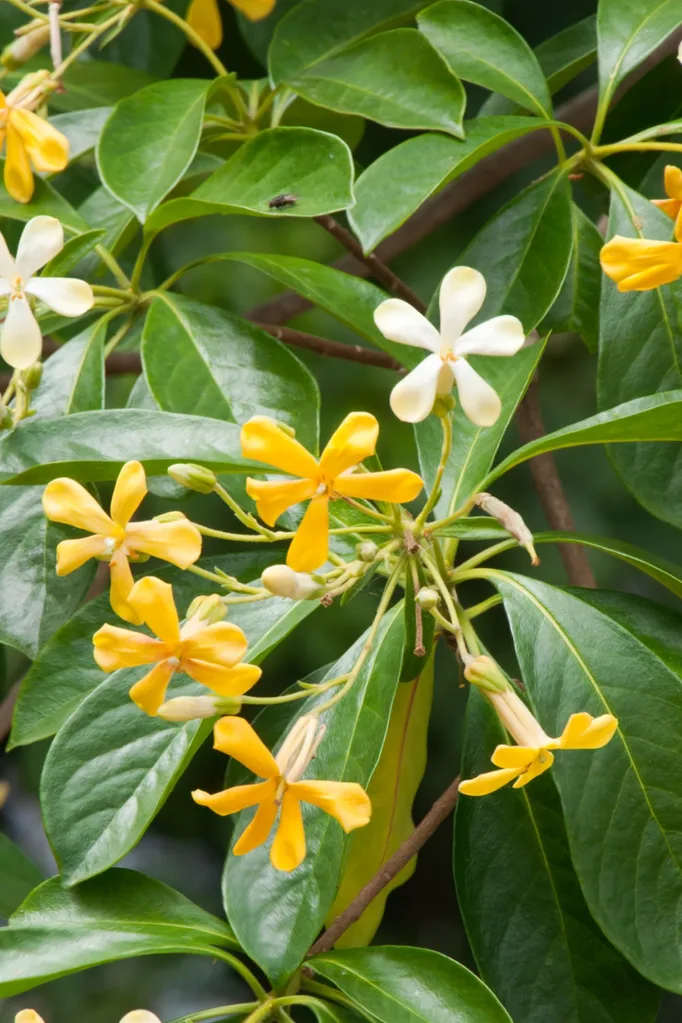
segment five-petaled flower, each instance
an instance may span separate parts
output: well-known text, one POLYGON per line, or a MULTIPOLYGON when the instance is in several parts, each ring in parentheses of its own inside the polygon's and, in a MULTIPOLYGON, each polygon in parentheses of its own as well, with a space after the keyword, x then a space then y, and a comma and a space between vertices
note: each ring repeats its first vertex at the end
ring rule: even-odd
MULTIPOLYGON (((222 42, 223 36, 222 21, 218 4, 218 0, 192 0, 186 15, 188 23, 211 49, 218 49, 222 42)), ((261 20, 269 15, 274 8, 276 0, 229 0, 232 6, 241 12, 251 21, 261 20)))
POLYGON ((43 508, 48 519, 93 533, 91 537, 61 541, 57 547, 57 574, 61 576, 69 574, 93 557, 109 557, 111 581, 110 596, 112 608, 122 618, 134 624, 141 624, 139 612, 127 601, 134 583, 128 559, 141 553, 158 557, 184 569, 195 562, 201 554, 201 535, 196 527, 183 517, 173 522, 147 521, 131 522, 131 518, 147 493, 146 478, 143 466, 138 461, 129 461, 122 467, 114 488, 109 516, 81 484, 69 478, 58 478, 48 484, 43 495, 43 508))
POLYGON ((270 526, 289 508, 303 501, 311 500, 287 553, 286 563, 296 571, 307 572, 318 569, 328 557, 329 525, 328 505, 330 500, 346 497, 401 503, 412 501, 422 489, 424 483, 417 474, 405 468, 378 472, 352 472, 363 460, 374 454, 379 428, 376 418, 369 413, 353 412, 347 416, 332 436, 322 454, 319 461, 274 421, 264 416, 255 416, 243 426, 241 433, 242 452, 245 457, 271 465, 298 478, 285 481, 263 481, 247 478, 247 494, 256 501, 258 515, 270 526))
POLYGON ((229 815, 253 806, 258 806, 255 816, 234 845, 233 854, 243 855, 262 845, 267 839, 279 815, 279 821, 270 852, 270 860, 275 868, 284 871, 294 870, 305 858, 306 844, 300 803, 305 802, 317 806, 335 818, 347 833, 370 822, 371 802, 363 788, 356 783, 300 779, 308 764, 319 740, 319 723, 308 715, 298 720, 275 758, 259 738, 249 723, 238 717, 229 716, 219 719, 214 728, 214 748, 235 758, 264 781, 238 786, 213 794, 198 790, 192 793, 194 800, 221 815, 229 815))
POLYGON ((33 171, 54 173, 62 170, 67 166, 69 157, 69 142, 63 135, 28 107, 41 98, 40 85, 48 72, 38 72, 25 77, 13 91, 6 96, 0 90, 0 150, 6 145, 4 176, 5 187, 12 198, 21 203, 29 203, 35 188, 33 171))
POLYGON ((73 278, 51 277, 36 278, 34 274, 60 252, 64 245, 64 235, 61 223, 53 217, 37 216, 28 221, 22 233, 18 246, 16 260, 11 255, 4 238, 0 233, 0 296, 7 296, 8 307, 0 338, 0 352, 7 363, 16 369, 25 369, 41 357, 42 335, 27 296, 33 296, 62 316, 75 317, 81 316, 93 306, 94 298, 91 286, 87 282, 73 278))
POLYGON ((164 702, 166 690, 175 672, 182 672, 220 696, 239 696, 251 688, 261 676, 261 669, 254 665, 241 662, 247 650, 247 639, 239 626, 216 619, 212 598, 198 605, 181 626, 173 595, 172 586, 152 576, 141 578, 133 587, 128 599, 141 621, 149 627, 156 637, 106 624, 97 631, 93 638, 95 661, 105 671, 154 664, 153 668, 130 689, 130 697, 146 714, 155 715, 164 702))
POLYGON ((437 397, 448 395, 456 383, 463 412, 477 426, 490 426, 498 419, 501 409, 500 399, 495 391, 466 360, 468 355, 512 356, 523 346, 525 338, 522 325, 516 317, 508 315, 497 316, 464 332, 466 326, 480 311, 486 296, 486 282, 482 274, 474 269, 460 265, 444 276, 440 289, 440 332, 419 312, 403 300, 391 298, 380 304, 374 312, 376 325, 384 336, 392 341, 425 349, 431 353, 393 388, 390 398, 391 407, 397 418, 414 424, 428 418, 437 397))

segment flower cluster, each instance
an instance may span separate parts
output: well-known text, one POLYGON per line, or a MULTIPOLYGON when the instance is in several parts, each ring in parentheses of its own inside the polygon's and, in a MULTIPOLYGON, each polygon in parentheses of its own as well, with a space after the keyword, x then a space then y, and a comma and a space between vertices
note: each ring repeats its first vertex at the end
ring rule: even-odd
POLYGON ((21 203, 28 203, 33 196, 35 185, 33 171, 54 173, 62 170, 67 166, 69 157, 69 144, 67 139, 44 119, 34 112, 34 108, 43 101, 48 72, 44 71, 28 75, 6 96, 0 90, 0 151, 5 145, 4 185, 11 197, 21 203))

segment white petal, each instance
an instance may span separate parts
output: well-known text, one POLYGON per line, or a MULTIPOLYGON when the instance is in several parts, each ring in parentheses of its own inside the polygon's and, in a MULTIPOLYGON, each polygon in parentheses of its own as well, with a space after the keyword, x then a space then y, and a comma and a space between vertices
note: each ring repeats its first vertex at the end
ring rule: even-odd
POLYGON ((457 384, 459 400, 465 414, 475 425, 483 427, 491 426, 498 420, 501 410, 501 402, 496 392, 470 365, 465 359, 460 358, 455 361, 453 368, 457 384))
POLYGON ((26 369, 39 359, 42 351, 42 337, 40 329, 31 309, 27 299, 23 295, 14 297, 10 300, 6 318, 4 322, 0 339, 0 353, 5 361, 15 369, 26 369))
POLYGON ((420 313, 412 306, 400 299, 388 299, 379 305, 374 312, 374 319, 377 327, 386 338, 395 342, 422 348, 434 352, 438 352, 440 348, 440 335, 434 326, 420 313))
POLYGON ((10 283, 5 278, 0 277, 0 295, 4 296, 12 293, 13 289, 10 283))
POLYGON ((452 348, 472 318, 480 311, 486 296, 486 280, 480 272, 469 267, 462 266, 451 269, 441 283, 439 298, 440 310, 440 333, 443 341, 452 348))
POLYGON ((88 311, 94 303, 94 296, 90 285, 86 282, 78 279, 68 278, 51 278, 32 278, 25 287, 26 291, 43 301, 49 308, 63 316, 77 317, 88 311))
MULTIPOLYGON (((4 236, 0 232, 0 278, 4 278, 7 281, 11 281, 16 275, 15 261, 8 249, 4 236)), ((2 291, 3 294, 7 292, 2 291)))
POLYGON ((64 235, 61 223, 55 218, 47 216, 37 216, 28 221, 22 233, 17 251, 16 268, 19 276, 26 281, 60 252, 64 245, 64 235))
POLYGON ((436 396, 440 372, 444 364, 438 355, 432 354, 427 357, 393 388, 390 398, 390 404, 393 412, 401 421, 413 423, 419 422, 427 418, 432 409, 436 396))
POLYGON ((515 316, 503 315, 491 319, 480 324, 463 334, 456 343, 454 350, 457 355, 466 356, 473 354, 496 356, 512 356, 522 347, 525 340, 525 336, 522 324, 515 316))

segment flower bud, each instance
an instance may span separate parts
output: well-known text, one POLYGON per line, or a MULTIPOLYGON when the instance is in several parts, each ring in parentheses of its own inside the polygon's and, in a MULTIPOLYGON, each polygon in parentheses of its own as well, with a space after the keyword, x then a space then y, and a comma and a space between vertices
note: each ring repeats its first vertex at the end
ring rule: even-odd
POLYGON ((205 624, 213 624, 223 619, 227 613, 227 609, 220 595, 219 594, 199 595, 192 601, 187 610, 186 619, 193 618, 205 624))
POLYGON ((416 595, 416 601, 420 608, 427 611, 434 609, 438 606, 440 599, 439 594, 433 589, 426 587, 422 587, 416 595))
POLYGON ((378 545, 374 542, 370 540, 357 543, 355 550, 358 559, 363 562, 370 563, 375 560, 379 551, 378 545))
POLYGON ((207 494, 211 493, 214 489, 217 481, 216 476, 211 470, 194 463, 177 463, 168 467, 167 473, 174 481, 183 486, 198 493, 207 494))
POLYGON ((476 498, 476 504, 489 515, 494 518, 527 550, 533 566, 537 566, 540 562, 534 547, 533 536, 521 516, 508 505, 488 493, 482 492, 476 498))
POLYGON ((238 714, 241 708, 241 701, 236 698, 212 696, 200 696, 196 697, 176 697, 164 703, 158 711, 158 715, 167 721, 176 723, 199 719, 206 719, 221 715, 233 715, 238 714))
POLYGON ((120 1023, 161 1023, 158 1017, 153 1013, 147 1010, 133 1010, 125 1015, 120 1021, 120 1023))
POLYGON ((295 600, 316 599, 324 592, 324 587, 309 574, 297 572, 285 565, 275 565, 267 568, 263 571, 261 579, 264 587, 274 595, 295 600))
POLYGON ((11 71, 18 69, 43 48, 50 39, 50 28, 48 22, 39 19, 35 19, 24 27, 28 30, 17 37, 5 47, 0 56, 0 64, 11 71))
POLYGON ((173 510, 154 516, 154 521, 165 523, 187 520, 187 516, 179 510, 173 510))
POLYGON ((512 689, 499 667, 493 659, 485 654, 469 658, 464 668, 464 676, 471 683, 486 691, 493 692, 500 692, 512 689))
POLYGON ((33 391, 38 387, 42 379, 43 367, 41 362, 37 361, 22 372, 22 380, 28 390, 33 391))

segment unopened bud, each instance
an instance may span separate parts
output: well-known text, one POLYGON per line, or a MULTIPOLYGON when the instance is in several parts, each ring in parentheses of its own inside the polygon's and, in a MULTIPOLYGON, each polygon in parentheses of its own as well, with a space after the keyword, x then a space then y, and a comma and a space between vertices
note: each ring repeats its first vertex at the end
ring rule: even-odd
POLYGON ((177 463, 168 467, 167 473, 177 483, 193 491, 204 494, 210 494, 214 489, 217 481, 216 476, 211 470, 195 463, 177 463))
POLYGON ((153 1013, 147 1010, 133 1010, 125 1015, 120 1021, 120 1023, 161 1023, 158 1017, 153 1013))
POLYGON ((7 107, 16 106, 40 87, 41 91, 30 104, 34 107, 46 94, 54 90, 57 84, 50 81, 50 73, 47 68, 25 75, 18 84, 6 98, 7 107))
POLYGON ((370 563, 375 560, 379 551, 379 546, 374 542, 369 540, 358 543, 355 549, 356 554, 358 559, 366 563, 370 563))
POLYGON ((324 592, 324 586, 317 581, 309 574, 296 572, 286 565, 275 565, 267 568, 263 571, 261 579, 264 587, 274 595, 295 600, 316 599, 324 592))
POLYGON ((0 398, 0 429, 8 429, 12 427, 14 423, 14 419, 12 414, 0 398))
POLYGON ((164 523, 168 523, 186 520, 187 516, 179 510, 173 510, 158 515, 154 517, 154 521, 164 523))
POLYGON ((506 678, 499 667, 493 659, 486 655, 480 655, 469 658, 464 667, 464 676, 471 683, 486 691, 493 692, 502 692, 511 688, 506 678))
POLYGON ((420 608, 424 610, 430 610, 434 609, 438 606, 440 599, 439 594, 433 589, 426 587, 422 587, 416 595, 416 601, 420 608))
POLYGON ((440 418, 445 418, 454 410, 456 403, 452 394, 441 395, 436 397, 431 413, 440 418))
POLYGON ((37 361, 22 372, 22 380, 28 391, 34 391, 39 385, 41 381, 43 372, 43 367, 41 362, 37 361))
POLYGON ((488 493, 480 493, 476 498, 476 504, 489 515, 494 518, 527 550, 533 566, 537 566, 540 562, 534 547, 533 536, 520 515, 506 504, 488 493))
POLYGON ((197 697, 176 697, 164 703, 158 711, 158 715, 167 721, 174 722, 183 722, 196 719, 206 719, 221 715, 234 715, 240 712, 242 702, 236 698, 212 696, 199 696, 197 697))
POLYGON ((16 70, 22 66, 45 46, 50 38, 50 30, 49 23, 40 19, 35 19, 26 25, 24 31, 5 47, 0 56, 0 64, 11 71, 16 70))
POLYGON ((223 619, 227 613, 227 609, 220 595, 216 594, 210 595, 201 595, 197 597, 192 601, 187 610, 187 619, 192 618, 207 624, 213 624, 223 619))

